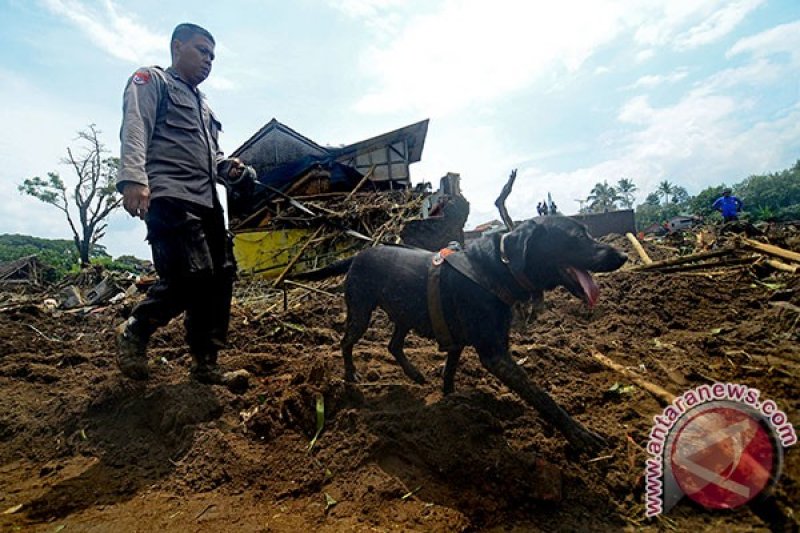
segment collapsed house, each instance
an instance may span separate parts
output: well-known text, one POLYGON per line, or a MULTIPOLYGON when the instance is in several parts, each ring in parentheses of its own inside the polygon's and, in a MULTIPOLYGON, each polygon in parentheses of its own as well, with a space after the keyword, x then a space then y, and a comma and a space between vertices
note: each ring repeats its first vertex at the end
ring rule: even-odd
POLYGON ((44 265, 35 254, 20 258, 16 260, 0 263, 0 288, 6 289, 14 287, 32 286, 37 287, 43 284, 48 272, 53 268, 44 265))
POLYGON ((366 246, 389 242, 398 242, 429 249, 439 249, 454 239, 463 243, 463 228, 470 208, 461 194, 459 174, 449 173, 441 179, 439 189, 433 192, 429 183, 421 183, 412 188, 409 165, 420 161, 428 126, 428 119, 352 144, 338 147, 322 146, 273 118, 232 154, 254 168, 257 176, 256 182, 247 184, 253 189, 237 194, 236 187, 229 195, 230 227, 235 236, 234 248, 240 271, 265 277, 282 277, 291 270, 299 271, 320 267, 366 246))

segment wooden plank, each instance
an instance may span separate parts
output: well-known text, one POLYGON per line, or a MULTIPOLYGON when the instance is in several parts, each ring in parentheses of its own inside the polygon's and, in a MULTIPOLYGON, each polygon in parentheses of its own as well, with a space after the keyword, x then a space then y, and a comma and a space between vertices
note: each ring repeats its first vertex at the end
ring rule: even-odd
POLYGON ((794 252, 774 245, 762 243, 747 238, 743 238, 742 241, 745 246, 768 255, 771 255, 786 260, 798 263, 800 263, 800 253, 794 252))
POLYGON ((791 265, 775 259, 766 259, 765 262, 767 264, 771 267, 777 270, 788 272, 793 274, 797 274, 798 270, 800 270, 800 266, 796 265, 791 265))
POLYGON ((628 232, 626 236, 632 245, 639 255, 643 262, 647 265, 652 264, 653 262, 639 241, 632 233, 628 232))

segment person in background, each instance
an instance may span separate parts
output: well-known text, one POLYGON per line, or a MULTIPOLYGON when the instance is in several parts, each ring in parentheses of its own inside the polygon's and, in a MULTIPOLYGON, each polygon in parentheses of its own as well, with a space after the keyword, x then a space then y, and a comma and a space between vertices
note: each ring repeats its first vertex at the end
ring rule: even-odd
POLYGON ((722 196, 715 200, 712 206, 713 209, 721 212, 724 222, 734 221, 738 220, 738 213, 742 210, 743 204, 740 199, 732 195, 732 192, 730 188, 725 188, 722 193, 722 196))

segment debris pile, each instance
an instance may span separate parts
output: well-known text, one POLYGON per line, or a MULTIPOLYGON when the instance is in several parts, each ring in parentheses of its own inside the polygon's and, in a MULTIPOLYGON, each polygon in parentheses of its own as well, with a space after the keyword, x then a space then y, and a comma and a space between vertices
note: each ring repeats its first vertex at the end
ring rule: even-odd
POLYGON ((717 227, 705 226, 685 231, 675 232, 659 237, 636 237, 630 233, 625 236, 611 235, 602 240, 629 251, 629 269, 645 271, 657 271, 663 273, 698 271, 700 275, 711 276, 743 270, 751 270, 763 278, 774 272, 797 273, 800 268, 800 232, 795 224, 780 224, 772 225, 761 230, 750 225, 734 223, 717 227))
POLYGON ((469 212, 469 204, 460 193, 457 174, 449 174, 443 179, 441 189, 433 194, 417 189, 403 189, 386 191, 360 192, 369 177, 369 172, 353 191, 293 197, 276 189, 248 214, 231 220, 231 230, 236 234, 237 258, 244 273, 278 278, 278 283, 291 271, 318 268, 367 246, 402 243, 431 250, 438 250, 452 241, 464 242, 463 227, 469 212))

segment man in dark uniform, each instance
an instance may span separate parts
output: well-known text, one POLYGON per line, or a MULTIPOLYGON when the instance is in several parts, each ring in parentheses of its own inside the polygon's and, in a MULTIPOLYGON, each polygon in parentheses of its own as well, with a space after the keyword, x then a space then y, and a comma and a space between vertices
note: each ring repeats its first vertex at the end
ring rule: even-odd
POLYGON ((149 291, 147 297, 134 308, 130 317, 117 331, 119 369, 126 377, 146 380, 149 376, 146 353, 149 337, 159 328, 184 311, 186 338, 193 359, 192 376, 200 382, 220 384, 223 380, 217 364, 217 354, 226 342, 236 264, 215 185, 218 177, 239 179, 244 167, 238 160, 224 159, 217 143, 221 125, 207 104, 204 95, 197 88, 209 75, 214 57, 215 41, 208 31, 193 24, 180 24, 175 28, 171 40, 172 65, 165 70, 158 67, 140 68, 129 80, 124 93, 120 170, 117 187, 123 195, 123 204, 129 215, 144 219, 159 280, 149 291))

